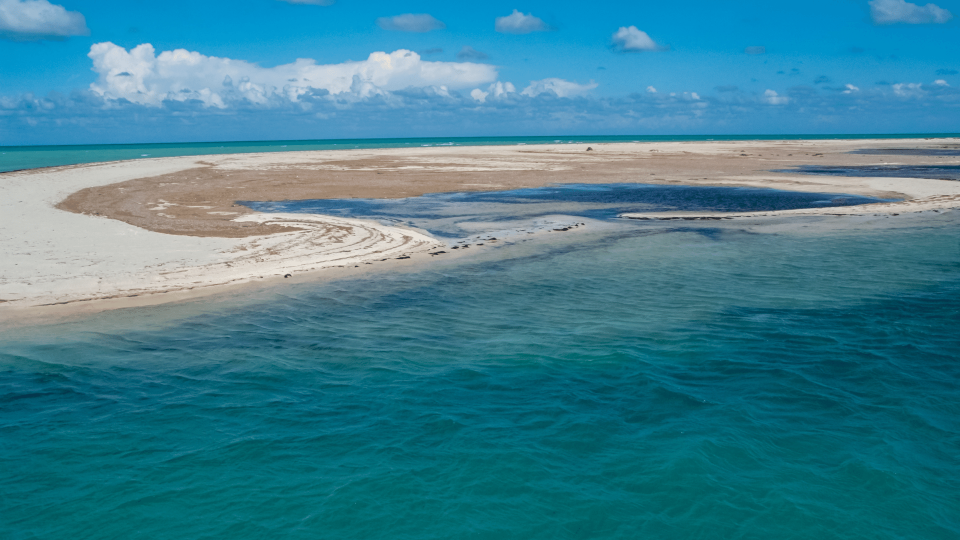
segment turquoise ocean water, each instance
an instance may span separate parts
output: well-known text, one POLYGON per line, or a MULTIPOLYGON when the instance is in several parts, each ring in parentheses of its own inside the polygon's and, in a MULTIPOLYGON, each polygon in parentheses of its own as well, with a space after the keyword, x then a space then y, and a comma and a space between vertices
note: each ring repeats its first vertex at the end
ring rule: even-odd
POLYGON ((175 143, 49 146, 0 146, 0 172, 34 168, 119 160, 180 156, 243 153, 364 148, 402 148, 432 146, 458 146, 609 142, 658 141, 749 140, 848 139, 876 139, 957 137, 959 134, 899 134, 853 135, 758 135, 656 136, 604 136, 468 137, 390 139, 354 139, 175 143))
POLYGON ((343 281, 284 284, 190 302, 107 312, 47 325, 0 329, 0 539, 356 538, 360 539, 537 538, 742 538, 851 539, 958 538, 960 527, 960 216, 953 212, 855 219, 807 218, 792 225, 747 228, 740 222, 659 223, 606 219, 577 232, 549 235, 402 272, 379 272, 343 281))

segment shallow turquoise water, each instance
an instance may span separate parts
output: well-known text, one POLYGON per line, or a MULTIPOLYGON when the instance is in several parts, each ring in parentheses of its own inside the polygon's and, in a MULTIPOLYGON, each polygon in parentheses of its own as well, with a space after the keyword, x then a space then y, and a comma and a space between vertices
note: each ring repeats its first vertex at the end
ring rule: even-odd
POLYGON ((244 141, 98 145, 32 146, 0 146, 0 172, 34 168, 120 160, 180 156, 290 151, 299 150, 337 150, 359 148, 403 148, 429 146, 467 146, 572 143, 590 143, 644 141, 760 140, 789 140, 929 138, 956 137, 956 134, 914 134, 838 135, 712 135, 700 136, 591 136, 473 137, 370 139, 296 140, 286 141, 244 141))
POLYGON ((285 285, 236 298, 108 313, 60 325, 0 332, 0 538, 225 538, 798 538, 957 538, 960 533, 960 331, 960 217, 931 213, 929 218, 879 218, 876 225, 827 229, 813 219, 797 232, 747 231, 726 223, 710 228, 633 223, 491 250, 468 260, 437 262, 424 270, 328 283, 285 285))

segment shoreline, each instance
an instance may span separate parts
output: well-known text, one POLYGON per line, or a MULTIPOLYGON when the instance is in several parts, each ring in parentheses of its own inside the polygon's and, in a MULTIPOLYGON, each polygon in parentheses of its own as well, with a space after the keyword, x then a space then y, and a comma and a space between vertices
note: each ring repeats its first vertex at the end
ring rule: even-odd
MULTIPOLYGON (((72 165, 0 174, 0 248, 8 255, 0 268, 0 317, 34 309, 51 312, 75 305, 152 304, 211 294, 289 274, 317 276, 324 273, 336 278, 360 274, 360 264, 421 266, 448 243, 418 231, 362 220, 317 215, 259 213, 235 203, 239 200, 289 200, 317 198, 400 198, 447 191, 495 191, 564 183, 619 183, 770 188, 793 191, 854 194, 902 201, 855 206, 744 213, 684 212, 620 214, 622 218, 657 221, 839 215, 894 214, 960 208, 960 181, 827 176, 769 172, 805 164, 864 165, 960 164, 960 157, 902 156, 846 153, 865 148, 925 148, 935 145, 928 139, 834 139, 816 140, 659 142, 325 150, 173 157, 72 165)), ((958 139, 933 139, 939 144, 959 145, 958 139)))

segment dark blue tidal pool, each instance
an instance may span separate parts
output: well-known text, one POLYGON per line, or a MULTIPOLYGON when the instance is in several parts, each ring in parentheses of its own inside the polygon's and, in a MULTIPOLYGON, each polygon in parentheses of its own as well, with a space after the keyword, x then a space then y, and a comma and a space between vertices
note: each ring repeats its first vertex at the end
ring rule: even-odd
POLYGON ((460 233, 451 227, 451 220, 496 221, 525 219, 554 214, 562 214, 597 219, 612 219, 625 212, 704 211, 722 211, 735 212, 783 210, 816 207, 844 206, 880 202, 880 199, 851 195, 796 192, 769 189, 631 184, 560 184, 539 188, 528 188, 503 191, 438 193, 402 199, 326 199, 259 202, 255 201, 239 201, 244 205, 261 212, 305 213, 333 215, 345 217, 384 219, 408 223, 442 236, 455 236, 460 233))
POLYGON ((945 146, 940 148, 898 148, 876 149, 863 149, 850 152, 852 154, 875 155, 892 155, 915 156, 935 156, 939 157, 956 156, 960 156, 960 147, 953 147, 945 146))
POLYGON ((830 166, 804 166, 794 169, 787 169, 772 171, 775 172, 798 173, 816 175, 859 177, 880 177, 913 178, 948 180, 960 180, 960 166, 956 165, 872 165, 868 166, 848 166, 844 167, 830 166))

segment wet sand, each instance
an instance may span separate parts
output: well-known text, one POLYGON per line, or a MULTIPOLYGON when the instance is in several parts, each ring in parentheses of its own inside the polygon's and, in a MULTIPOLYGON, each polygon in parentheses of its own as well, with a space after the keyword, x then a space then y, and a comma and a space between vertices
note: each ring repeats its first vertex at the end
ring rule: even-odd
MULTIPOLYGON (((502 146, 296 152, 165 158, 0 173, 0 247, 5 255, 0 267, 0 310, 112 298, 139 298, 160 293, 217 290, 222 286, 329 269, 345 272, 369 263, 423 264, 446 245, 424 233, 368 221, 299 214, 262 214, 236 202, 333 198, 402 198, 438 192, 503 190, 563 183, 628 183, 759 187, 799 191, 852 194, 904 201, 861 206, 736 214, 742 217, 867 214, 936 211, 960 207, 960 182, 921 179, 837 177, 770 172, 808 165, 847 166, 892 165, 958 165, 960 157, 849 152, 882 149, 957 149, 960 139, 880 140, 623 143, 579 145, 502 146)), ((669 215, 627 214, 632 218, 710 219, 732 215, 688 213, 669 215)))

